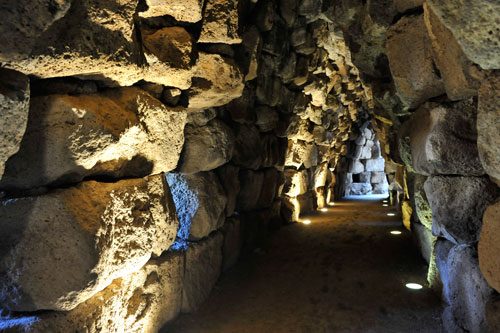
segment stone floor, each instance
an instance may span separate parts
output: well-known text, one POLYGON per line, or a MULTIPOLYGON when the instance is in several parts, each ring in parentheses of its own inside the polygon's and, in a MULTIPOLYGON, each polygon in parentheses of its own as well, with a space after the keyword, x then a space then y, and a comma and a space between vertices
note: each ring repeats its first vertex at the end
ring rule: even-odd
POLYGON ((401 226, 400 218, 386 216, 394 208, 382 206, 381 199, 375 200, 348 200, 337 203, 326 212, 321 212, 308 217, 312 222, 308 225, 299 223, 286 226, 273 233, 266 248, 260 249, 223 275, 209 298, 196 313, 181 316, 175 321, 163 328, 160 332, 383 332, 441 332, 440 314, 441 308, 439 297, 427 288, 417 291, 407 289, 404 285, 410 281, 426 285, 426 265, 413 245, 411 234, 401 226), (402 235, 390 235, 391 230, 400 230, 402 235))

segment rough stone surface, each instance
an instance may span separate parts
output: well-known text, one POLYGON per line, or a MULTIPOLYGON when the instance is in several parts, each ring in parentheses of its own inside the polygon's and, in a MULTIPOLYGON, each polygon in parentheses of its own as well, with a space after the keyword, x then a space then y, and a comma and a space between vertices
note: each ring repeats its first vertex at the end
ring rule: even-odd
POLYGON ((489 299, 488 303, 486 305, 486 314, 488 325, 490 332, 495 332, 500 331, 500 298, 498 295, 489 299))
POLYGON ((403 126, 400 136, 404 139, 409 136, 411 156, 411 161, 413 169, 420 174, 429 175, 445 174, 452 175, 479 176, 484 174, 484 170, 479 159, 477 144, 476 113, 476 104, 472 99, 460 102, 447 104, 440 104, 428 103, 421 106, 403 126))
POLYGON ((382 172, 384 171, 385 161, 383 158, 378 158, 380 159, 372 159, 366 160, 364 161, 365 169, 366 171, 371 172, 382 172))
POLYGON ((285 162, 285 166, 290 166, 294 167, 298 169, 303 165, 307 169, 318 164, 318 150, 317 146, 313 143, 304 142, 300 141, 295 142, 290 140, 289 141, 288 149, 285 162))
POLYGON ((431 40, 434 53, 434 59, 442 77, 446 92, 448 96, 451 100, 460 100, 476 95, 480 85, 479 81, 471 75, 472 69, 472 64, 467 58, 450 30, 445 27, 426 2, 424 5, 424 17, 428 32, 431 40))
POLYGON ((279 120, 279 116, 278 112, 274 109, 265 106, 261 106, 256 108, 256 124, 261 132, 268 132, 273 130, 276 126, 279 120))
MULTIPOLYGON (((53 1, 50 5, 36 1, 23 9, 22 13, 27 13, 33 7, 33 18, 24 18, 13 26, 30 25, 26 22, 38 22, 28 29, 21 28, 22 34, 30 35, 29 41, 34 41, 33 47, 29 46, 27 52, 16 58, 1 59, 4 66, 29 74, 44 78, 68 76, 76 76, 100 80, 109 85, 117 85, 128 86, 140 80, 143 73, 141 65, 141 56, 134 26, 134 15, 139 1, 97 0, 71 2, 70 9, 67 1, 53 1), (56 22, 49 26, 46 24, 58 18, 56 22), (43 26, 46 32, 40 33, 43 26)), ((6 39, 13 38, 7 34, 6 39)), ((15 39, 18 44, 20 39, 15 39)))
POLYGON ((427 3, 441 21, 453 34, 468 58, 475 63, 479 64, 483 69, 500 69, 500 29, 498 26, 498 20, 500 20, 500 3, 495 0, 471 1, 465 2, 458 0, 431 0, 427 3))
POLYGON ((219 229, 224 224, 225 218, 225 210, 227 199, 225 192, 216 175, 212 172, 200 172, 195 174, 190 174, 166 173, 166 178, 171 190, 179 221, 179 228, 177 234, 177 238, 181 240, 199 240, 207 236, 213 231, 219 229))
POLYGON ((424 188, 424 184, 427 178, 426 176, 415 174, 413 185, 413 196, 415 204, 416 212, 419 222, 423 225, 430 230, 432 229, 432 211, 426 196, 424 188))
POLYGON ((191 87, 189 91, 189 102, 188 107, 192 109, 203 109, 223 105, 242 95, 244 87, 242 74, 235 64, 233 60, 225 58, 216 54, 199 53, 198 61, 196 65, 191 87))
POLYGON ((423 225, 415 222, 412 226, 412 231, 418 247, 424 258, 428 264, 430 264, 433 250, 435 244, 437 240, 437 237, 433 235, 429 229, 423 225))
MULTIPOLYGON (((10 70, 4 69, 0 69, 0 112, 1 116, 0 121, 0 180, 3 174, 5 164, 9 157, 18 152, 21 141, 26 129, 28 118, 30 95, 30 90, 29 79, 20 73, 10 70)), ((0 22, 0 30, 2 26, 0 22)))
POLYGON ((249 211, 253 210, 257 208, 258 203, 263 186, 264 182, 264 171, 256 171, 245 169, 241 169, 239 174, 240 190, 237 198, 236 205, 236 211, 240 212, 243 211, 249 211))
POLYGON ((256 170, 262 165, 262 143, 260 134, 257 128, 258 127, 246 125, 239 125, 235 127, 235 147, 232 162, 239 166, 256 170))
POLYGON ((237 44, 243 42, 238 33, 238 0, 206 0, 203 18, 202 28, 200 37, 198 41, 200 43, 214 43, 237 44))
POLYGON ((115 183, 84 182, 75 187, 57 190, 45 195, 3 201, 1 205, 2 242, 0 267, 1 301, 5 308, 17 311, 31 311, 43 309, 71 310, 110 284, 114 280, 138 270, 148 261, 152 254, 159 255, 173 244, 178 223, 173 202, 168 187, 161 174, 144 179, 123 180, 115 183))
POLYGON ((437 242, 436 247, 437 264, 443 284, 443 297, 448 306, 444 309, 443 322, 446 331, 451 332, 488 332, 485 306, 492 293, 491 289, 482 275, 478 265, 476 251, 470 246, 463 244, 454 246, 450 248, 450 243, 442 240, 437 242))
POLYGON ((202 18, 202 14, 203 0, 185 0, 181 1, 173 0, 146 0, 147 10, 139 12, 139 16, 146 18, 153 17, 157 17, 166 15, 170 15, 178 21, 194 23, 200 21, 202 18))
POLYGON ((142 269, 123 278, 117 279, 107 287, 69 312, 41 313, 31 317, 17 318, 2 322, 9 331, 52 332, 73 332, 81 330, 94 333, 101 332, 143 332, 151 333, 156 332, 168 321, 173 319, 180 313, 182 298, 182 291, 184 272, 184 254, 178 252, 164 254, 159 258, 150 260, 142 269))
POLYGON ((232 158, 234 145, 234 136, 230 128, 222 121, 214 119, 205 126, 198 127, 189 125, 184 129, 185 141, 181 156, 180 162, 177 170, 178 172, 190 174, 202 171, 210 171, 226 163, 232 158))
POLYGON ((487 208, 482 218, 483 223, 479 240, 478 250, 479 256, 479 265, 484 276, 490 285, 498 291, 500 290, 500 244, 499 240, 500 234, 500 203, 498 202, 487 208))
POLYGON ((182 109, 168 108, 148 94, 137 88, 130 87, 107 90, 96 94, 71 96, 65 95, 51 95, 32 98, 28 125, 19 152, 7 162, 4 176, 0 182, 0 188, 26 188, 55 183, 77 182, 90 175, 112 177, 116 178, 130 176, 140 177, 174 169, 177 164, 184 140, 183 133, 187 115, 182 109))
POLYGON ((479 92, 479 96, 477 120, 478 137, 477 142, 480 160, 487 174, 500 186, 500 99, 500 74, 492 75, 484 81, 479 92))
POLYGON ((408 107, 414 108, 429 98, 441 95, 445 92, 443 83, 435 71, 433 64, 432 45, 425 26, 423 15, 404 17, 389 29, 387 33, 386 49, 391 72, 398 91, 398 95, 408 107))
POLYGON ((236 201, 240 190, 239 173, 239 168, 229 163, 215 170, 223 187, 225 191, 227 197, 226 214, 227 217, 233 215, 236 205, 236 201))
POLYGON ((185 263, 185 272, 182 302, 182 312, 186 313, 194 311, 208 296, 212 288, 220 275, 222 262, 222 255, 223 235, 219 232, 213 234, 208 238, 198 243, 193 243, 186 252, 185 263))
POLYGON ((243 243, 241 223, 239 217, 232 217, 227 219, 225 224, 222 230, 224 236, 224 240, 222 248, 222 254, 223 258, 222 263, 222 271, 225 271, 234 266, 238 259, 243 243))
POLYGON ((443 237, 456 244, 465 243, 474 243, 478 241, 481 228, 481 220, 486 207, 496 199, 500 192, 497 186, 489 181, 487 177, 458 177, 434 176, 428 178, 425 182, 424 186, 425 192, 432 210, 432 233, 436 236, 443 237))
POLYGON ((168 27, 153 31, 142 30, 142 44, 146 60, 149 66, 145 69, 144 80, 166 86, 187 89, 191 86, 191 79, 194 73, 193 67, 194 63, 193 42, 192 36, 182 27, 168 27))

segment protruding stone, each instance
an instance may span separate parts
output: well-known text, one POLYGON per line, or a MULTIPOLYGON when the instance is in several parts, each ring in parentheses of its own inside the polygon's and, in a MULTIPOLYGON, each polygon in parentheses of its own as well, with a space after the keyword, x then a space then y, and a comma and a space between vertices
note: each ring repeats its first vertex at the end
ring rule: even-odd
POLYGON ((260 52, 262 45, 261 37, 258 30, 255 26, 251 26, 243 35, 243 42, 242 46, 243 52, 242 60, 244 64, 243 66, 246 70, 245 77, 245 81, 249 81, 255 79, 257 76, 259 64, 258 62, 259 58, 260 52))
POLYGON ((178 172, 190 174, 202 171, 210 171, 228 162, 232 158, 234 146, 234 136, 230 128, 222 121, 214 119, 205 126, 198 127, 190 125, 186 126, 184 134, 185 136, 185 141, 179 165, 177 169, 178 172))
POLYGON ((490 285, 498 291, 500 290, 500 240, 499 242, 500 234, 500 202, 497 202, 486 209, 482 218, 483 223, 479 240, 478 250, 479 254, 479 265, 484 276, 490 285))
POLYGON ((292 169, 288 169, 284 172, 285 178, 285 185, 282 193, 290 197, 296 197, 307 192, 309 184, 308 179, 307 170, 297 171, 292 169))
POLYGON ((437 241, 437 237, 433 235, 429 229, 423 225, 419 223, 413 223, 412 231, 414 238, 421 253, 426 262, 430 265, 433 248, 434 250, 434 245, 437 241))
POLYGON ((479 157, 486 173, 500 186, 500 99, 500 75, 490 75, 483 83, 479 92, 479 97, 477 119, 477 127, 478 133, 477 144, 479 152, 479 157))
POLYGON ((255 126, 241 125, 235 127, 235 147, 232 161, 236 165, 254 170, 259 169, 262 163, 262 143, 260 133, 255 126))
POLYGON ((114 280, 138 270, 148 261, 152 254, 159 255, 170 247, 174 240, 178 223, 168 185, 161 174, 144 179, 123 180, 115 183, 84 182, 75 187, 57 190, 41 196, 7 200, 1 204, 2 252, 0 265, 1 301, 5 308, 16 311, 31 311, 44 309, 71 310, 110 284, 114 280))
POLYGON ((404 17, 389 29, 387 33, 386 48, 388 58, 391 72, 398 91, 398 95, 408 107, 413 108, 430 98, 441 95, 445 92, 443 83, 436 71, 433 64, 432 45, 425 26, 423 15, 404 17))
POLYGON ((193 38, 183 27, 168 27, 155 31, 142 30, 142 36, 144 55, 149 66, 145 69, 144 80, 171 87, 176 87, 182 89, 188 89, 191 85, 191 79, 194 73, 193 67, 194 63, 193 44, 193 38))
POLYGON ((474 243, 478 241, 481 228, 481 219, 486 208, 490 204, 497 198, 500 193, 500 189, 485 177, 456 177, 434 176, 428 178, 424 184, 425 192, 432 210, 432 231, 435 236, 444 237, 455 244, 466 243, 474 243))
POLYGON ((188 107, 192 109, 203 109, 223 105, 242 95, 244 87, 243 81, 243 77, 240 71, 232 60, 224 58, 219 55, 215 54, 200 53, 192 82, 192 86, 189 91, 189 102, 188 107))
POLYGON ((422 105, 402 127, 400 137, 405 141, 408 136, 411 153, 411 165, 416 172, 426 175, 436 175, 440 174, 474 176, 484 175, 484 170, 479 159, 478 148, 476 142, 477 137, 476 120, 476 103, 471 99, 462 102, 446 104, 439 104, 429 103, 422 105))
POLYGON ((179 228, 177 234, 178 241, 182 242, 186 240, 191 240, 196 241, 208 236, 211 232, 220 228, 224 224, 225 218, 225 210, 227 199, 225 192, 216 175, 212 172, 199 172, 201 173, 187 175, 175 173, 166 173, 166 178, 170 187, 179 220, 179 228))
POLYGON ((158 17, 168 15, 173 17, 178 21, 193 23, 200 21, 202 17, 203 0, 185 0, 181 1, 173 0, 146 0, 147 10, 139 13, 139 16, 146 18, 153 17, 158 17))
POLYGON ((428 32, 431 40, 434 53, 434 59, 439 70, 448 96, 452 100, 461 100, 476 95, 480 85, 479 81, 471 75, 473 64, 467 58, 452 33, 438 18, 426 2, 424 5, 424 17, 428 32))
POLYGON ((295 141, 289 140, 288 150, 286 155, 285 166, 290 166, 294 167, 298 169, 303 165, 307 169, 318 164, 318 150, 317 146, 313 143, 304 142, 300 141, 295 141))
POLYGON ((0 182, 0 188, 21 188, 26 189, 47 184, 77 182, 90 175, 112 177, 117 178, 131 176, 140 177, 174 169, 177 164, 184 141, 183 133, 187 114, 181 109, 168 108, 148 94, 138 88, 131 87, 107 90, 96 94, 71 96, 65 95, 51 95, 32 98, 28 125, 19 152, 7 162, 4 176, 0 182))
POLYGON ((447 305, 443 314, 443 324, 447 332, 469 331, 470 332, 489 332, 488 327, 485 308, 487 302, 491 296, 493 291, 482 275, 477 262, 477 253, 471 246, 463 244, 454 246, 450 248, 449 242, 440 240, 436 244, 436 250, 437 264, 443 284, 443 297, 447 305))
POLYGON ((0 180, 4 172, 5 164, 9 157, 18 152, 21 142, 27 126, 28 118, 30 95, 30 90, 29 79, 22 74, 11 70, 4 69, 0 69, 0 163, 0 180))
POLYGON ((214 43, 237 44, 242 42, 242 40, 239 36, 238 31, 238 0, 206 0, 203 18, 203 22, 200 37, 198 41, 200 43, 214 43))
POLYGON ((378 158, 380 159, 369 159, 364 161, 365 169, 366 171, 371 172, 383 172, 384 170, 385 160, 382 158, 378 158))
MULTIPOLYGON (((19 22, 29 22, 34 25, 27 29, 21 28, 21 35, 26 34, 28 48, 32 51, 22 50, 27 52, 15 58, 8 57, 0 60, 3 66, 17 70, 21 72, 43 78, 70 76, 75 76, 103 81, 107 85, 129 86, 141 79, 143 75, 142 56, 137 42, 134 21, 138 0, 124 1, 124 2, 104 0, 82 1, 72 2, 69 10, 69 2, 59 0, 51 2, 50 6, 46 3, 40 4, 36 1, 26 1, 20 2, 22 10, 18 13, 24 17, 13 19, 19 22), (33 17, 24 16, 33 8, 33 17), (49 24, 57 20, 53 25, 49 24)), ((19 44, 24 44, 25 38, 14 38, 8 32, 4 37, 19 44)), ((13 29, 9 22, 2 26, 9 26, 8 30, 13 29)), ((22 26, 27 24, 17 23, 13 26, 22 26)), ((11 17, 10 13, 5 16, 11 17)))
POLYGON ((156 259, 152 259, 140 270, 114 281, 106 288, 68 312, 51 312, 47 311, 34 315, 2 321, 2 328, 7 331, 52 332, 74 332, 86 327, 93 331, 112 332, 157 332, 166 322, 174 319, 180 312, 181 308, 184 273, 184 254, 179 252, 169 252, 156 259))
POLYGON ((211 290, 215 284, 221 272, 223 236, 220 232, 216 232, 206 239, 198 243, 193 243, 186 252, 184 284, 183 286, 182 309, 182 313, 188 313, 196 310, 201 303, 207 298, 211 290))
POLYGON ((432 211, 426 196, 424 188, 424 184, 427 178, 427 177, 419 174, 415 174, 413 184, 413 194, 417 216, 420 223, 430 230, 432 229, 432 211))
POLYGON ((427 2, 429 6, 442 22, 453 34, 458 43, 468 58, 475 63, 479 64, 483 69, 500 69, 500 35, 498 25, 500 18, 500 3, 495 0, 472 1, 465 3, 459 0, 431 0, 427 2))

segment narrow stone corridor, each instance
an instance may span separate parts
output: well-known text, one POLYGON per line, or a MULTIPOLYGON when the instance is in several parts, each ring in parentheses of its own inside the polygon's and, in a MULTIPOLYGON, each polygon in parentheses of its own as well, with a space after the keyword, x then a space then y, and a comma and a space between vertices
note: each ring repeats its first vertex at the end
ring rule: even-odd
POLYGON ((297 223, 288 225, 271 234, 267 246, 257 250, 223 275, 207 300, 193 314, 183 315, 163 328, 160 332, 354 332, 441 332, 441 306, 439 296, 426 287, 426 265, 411 239, 411 233, 405 230, 399 216, 391 217, 386 213, 396 212, 393 207, 383 207, 381 200, 346 200, 337 203, 326 212, 319 212, 303 218, 312 220, 310 224, 297 223), (404 287, 409 281, 424 285, 423 290, 411 290, 404 287), (390 234, 394 230, 402 231, 400 235, 390 234))

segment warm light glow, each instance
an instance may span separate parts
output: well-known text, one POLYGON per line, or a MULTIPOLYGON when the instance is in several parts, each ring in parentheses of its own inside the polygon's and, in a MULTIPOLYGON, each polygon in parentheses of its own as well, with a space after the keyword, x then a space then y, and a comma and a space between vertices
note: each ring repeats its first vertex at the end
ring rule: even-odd
POLYGON ((336 204, 333 202, 328 203, 329 206, 333 206, 336 204))
POLYGON ((394 216, 397 214, 393 213, 387 213, 387 216, 394 216))
POLYGON ((406 287, 413 290, 419 290, 423 288, 423 286, 419 284, 415 283, 408 283, 407 282, 406 287))
POLYGON ((305 224, 311 224, 311 220, 307 219, 305 220, 303 220, 302 223, 305 224))
POLYGON ((394 235, 399 235, 403 232, 399 231, 391 231, 390 233, 394 235))
POLYGON ((329 210, 326 208, 321 208, 320 211, 322 212, 326 212, 329 210))
POLYGON ((388 200, 384 200, 381 202, 385 203, 388 203, 388 200))
POLYGON ((383 204, 384 207, 388 207, 390 205, 386 204, 383 204))

